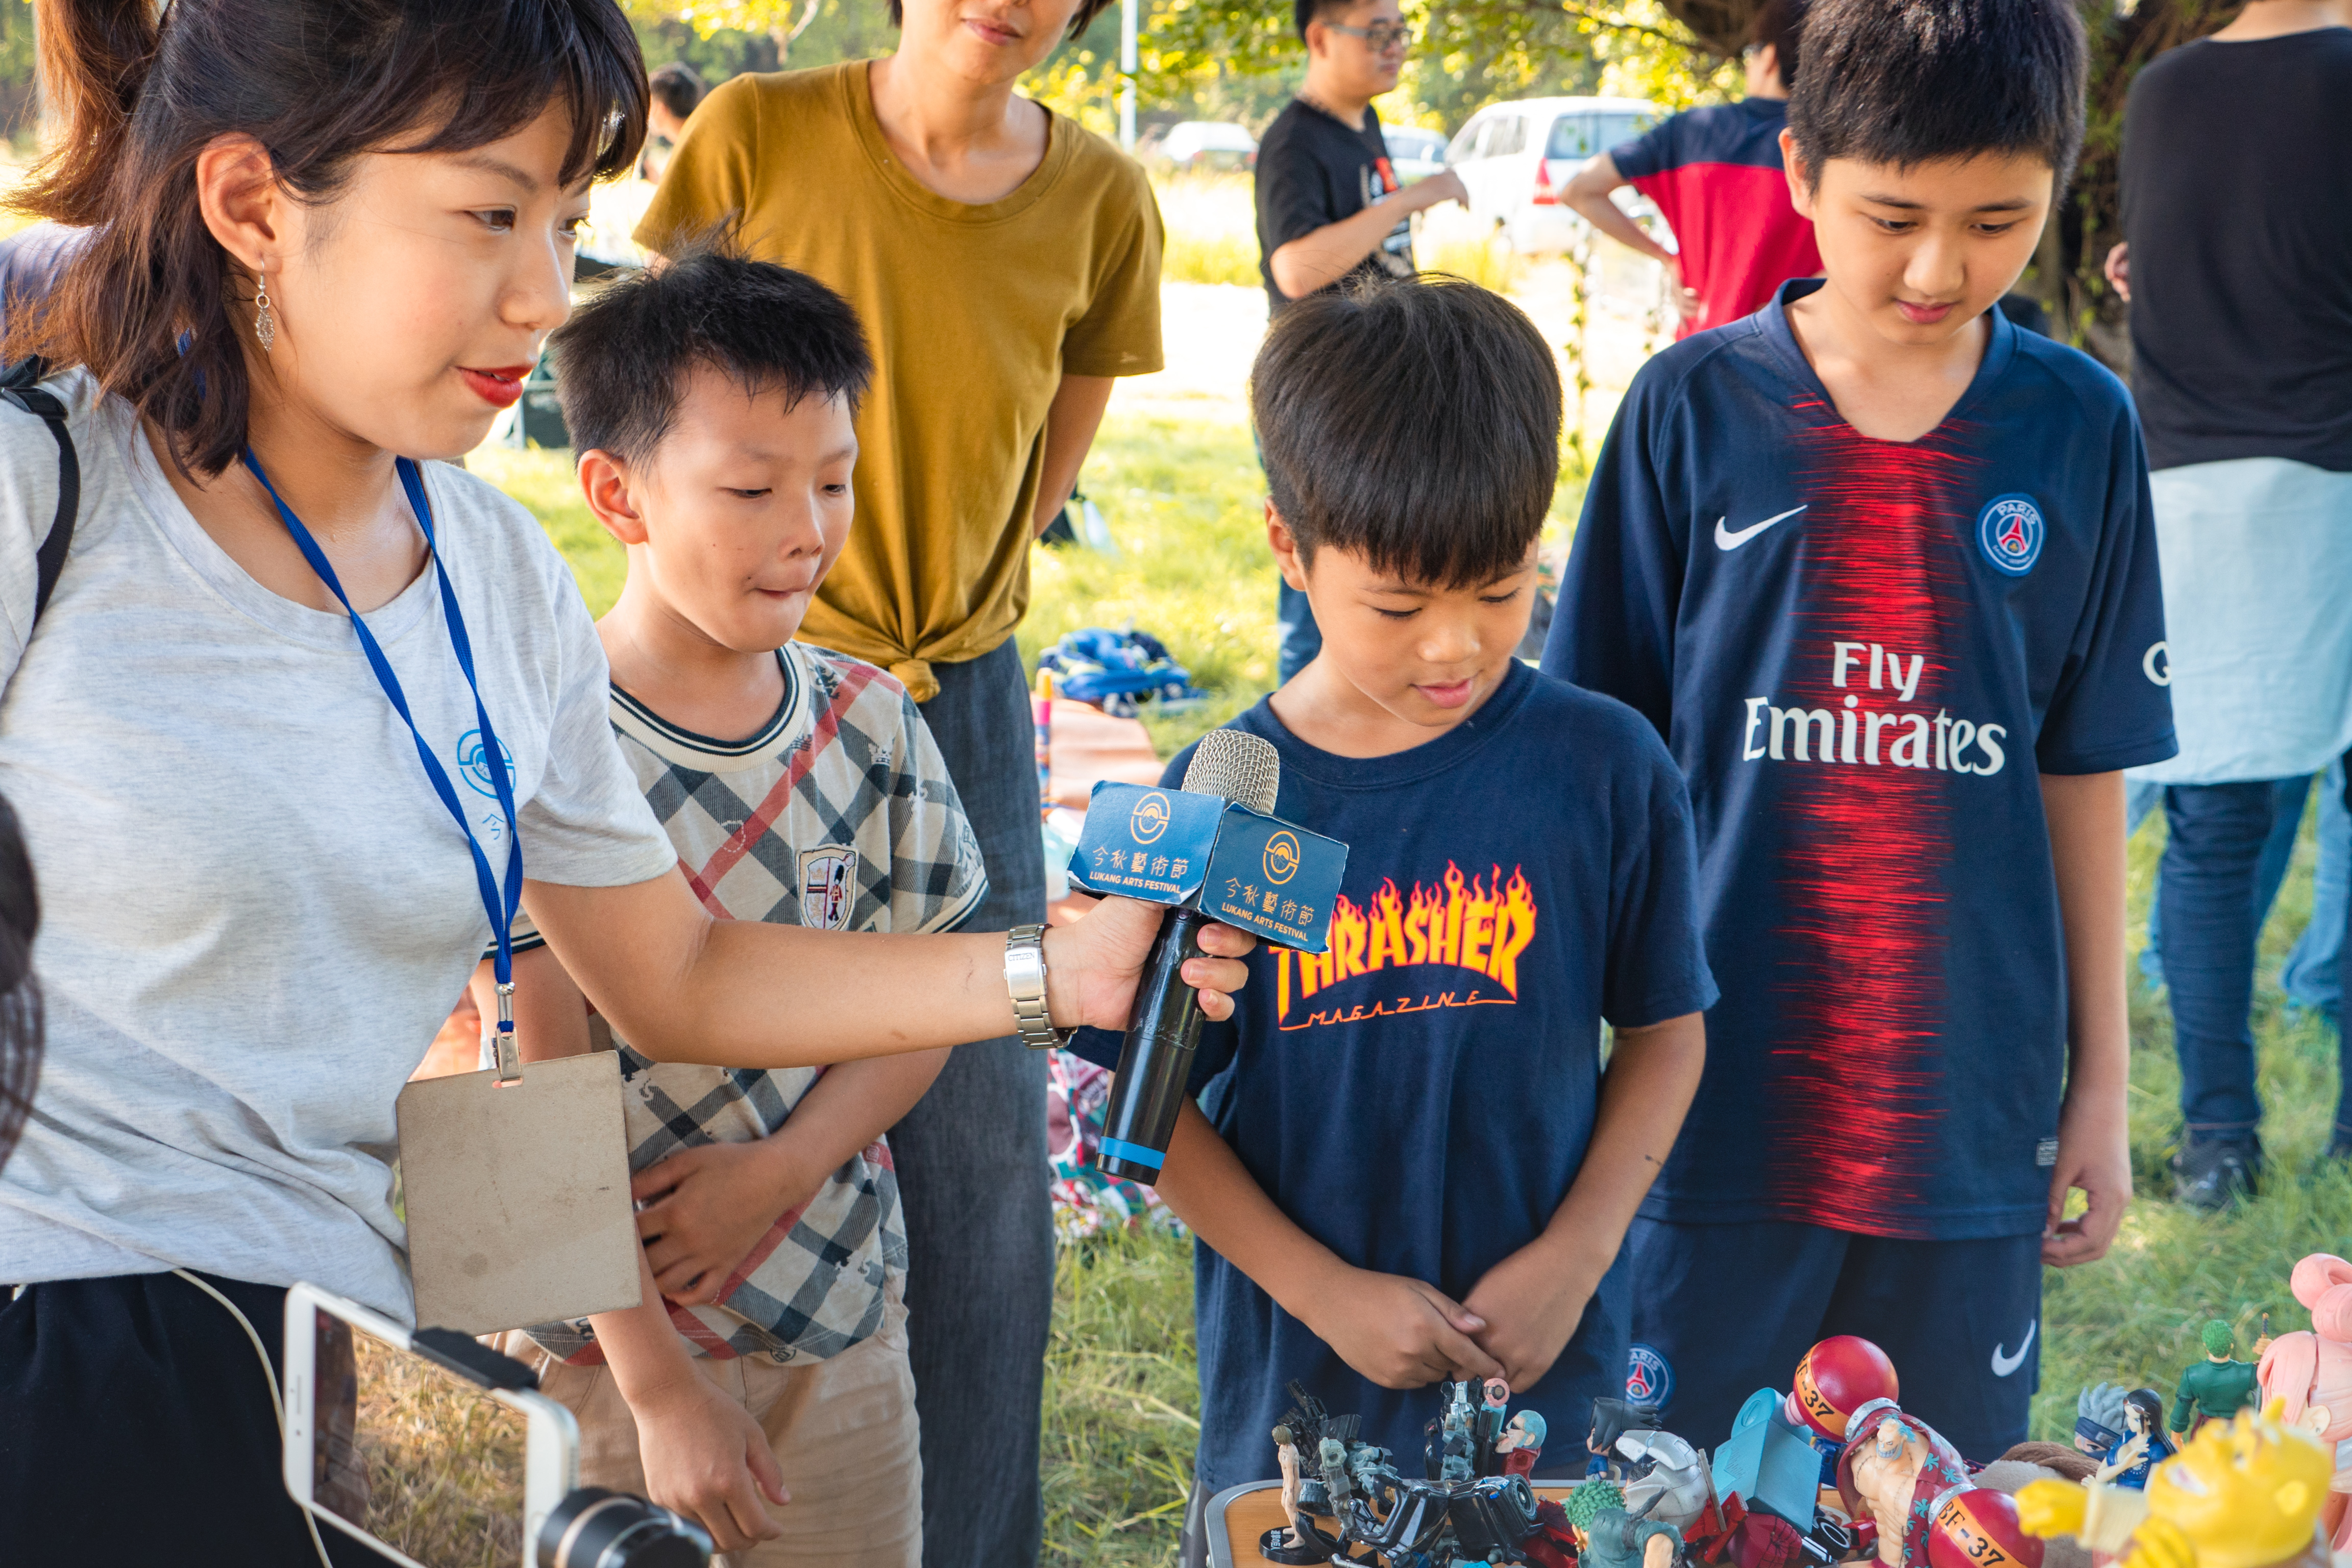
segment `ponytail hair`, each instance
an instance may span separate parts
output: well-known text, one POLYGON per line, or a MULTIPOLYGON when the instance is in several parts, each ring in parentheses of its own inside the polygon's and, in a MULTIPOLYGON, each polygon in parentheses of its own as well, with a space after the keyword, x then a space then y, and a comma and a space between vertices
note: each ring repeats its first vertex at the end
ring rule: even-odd
POLYGON ((266 149, 275 179, 299 201, 322 206, 341 194, 362 153, 461 152, 505 138, 558 105, 572 120, 561 180, 611 176, 632 167, 644 138, 648 87, 635 35, 614 0, 173 0, 160 13, 151 0, 36 0, 43 93, 62 115, 64 135, 13 203, 20 211, 92 231, 40 310, 11 313, 4 357, 39 353, 57 365, 81 365, 167 435, 175 462, 197 475, 217 474, 244 447, 250 390, 241 315, 255 283, 210 235, 198 205, 195 163, 215 137, 248 134, 266 149))
POLYGON ((43 1018, 40 992, 31 972, 31 947, 38 919, 37 897, 32 869, 13 808, 0 797, 0 1166, 4 1166, 28 1112, 37 1078, 43 1046, 43 1018))

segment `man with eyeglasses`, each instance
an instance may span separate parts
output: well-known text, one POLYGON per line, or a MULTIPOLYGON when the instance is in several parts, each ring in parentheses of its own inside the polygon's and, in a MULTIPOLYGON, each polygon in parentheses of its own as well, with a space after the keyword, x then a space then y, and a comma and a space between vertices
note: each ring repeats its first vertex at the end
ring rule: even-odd
MULTIPOLYGON (((1394 170, 1371 100, 1394 89, 1412 37, 1394 0, 1295 0, 1296 25, 1310 54, 1306 80, 1261 140, 1255 165, 1255 199, 1262 266, 1272 313, 1277 314, 1291 301, 1360 276, 1405 278, 1414 273, 1410 216, 1447 200, 1467 203, 1460 178, 1449 170, 1403 188, 1394 170)), ((1322 642, 1304 593, 1279 584, 1279 678, 1286 682, 1317 655, 1322 642)))

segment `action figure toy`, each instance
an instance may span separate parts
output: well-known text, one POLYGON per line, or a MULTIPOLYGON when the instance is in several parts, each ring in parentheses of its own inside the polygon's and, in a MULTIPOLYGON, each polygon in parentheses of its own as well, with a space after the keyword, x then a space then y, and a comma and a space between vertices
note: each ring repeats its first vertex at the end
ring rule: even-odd
POLYGON ((1837 1485, 1846 1512, 1858 1522, 1866 1518, 1875 1525, 1877 1559, 1888 1568, 1927 1568, 1927 1537, 1934 1499, 1969 1480, 1966 1464, 1949 1443, 1923 1421, 1904 1413, 1893 1400, 1873 1400, 1850 1414, 1847 1428, 1851 1436, 1837 1468, 1837 1485))
POLYGON ((1501 1456, 1500 1474, 1529 1476, 1539 1458, 1548 1432, 1548 1423, 1538 1412, 1524 1410, 1511 1416, 1495 1446, 1495 1451, 1501 1456))
POLYGON ((1509 1386, 1504 1379, 1497 1377, 1486 1380, 1481 1387, 1481 1405, 1474 1416, 1475 1471, 1480 1475, 1495 1474, 1494 1458, 1496 1445, 1504 1429, 1510 1394, 1509 1386))
POLYGON ((2177 1450, 2165 1436, 2162 1396, 2150 1388, 2126 1392, 2121 1386, 2103 1383, 2083 1390, 2078 1397, 2074 1447, 2099 1465, 2101 1479, 2136 1489, 2144 1487, 2150 1469, 2177 1450))
POLYGON ((1684 1542, 1680 1532, 1670 1525, 1655 1522, 1619 1507, 1598 1509, 1581 1533, 1581 1568, 1679 1568, 1684 1560, 1684 1542))
POLYGON ((1623 1483, 1628 1510, 1675 1527, 1686 1538, 1695 1528, 1706 1529, 1715 1510, 1716 1493, 1711 1475, 1696 1448, 1675 1434, 1658 1430, 1633 1430, 1620 1435, 1615 1450, 1632 1465, 1632 1478, 1623 1483))
POLYGON ((1598 1478, 1608 1474, 1611 1467, 1610 1458, 1620 1436, 1628 1430, 1657 1428, 1663 1412, 1657 1405, 1603 1396, 1592 1400, 1587 1444, 1588 1452, 1593 1457, 1587 1474, 1598 1478))
POLYGON ((1374 1568, 1468 1568, 1477 1564, 1537 1564, 1540 1568, 1574 1568, 1567 1530, 1548 1532, 1525 1472, 1475 1474, 1482 1433, 1490 1423, 1495 1436, 1488 1458, 1510 1438, 1512 1453, 1527 1447, 1528 1470, 1544 1435, 1542 1418, 1533 1411, 1507 1420, 1507 1387, 1497 1381, 1478 1389, 1483 1407, 1474 1411, 1469 1384, 1444 1384, 1444 1415, 1433 1426, 1442 1436, 1441 1477, 1408 1481, 1398 1474, 1390 1451, 1355 1439, 1361 1424, 1356 1415, 1334 1416, 1297 1382, 1288 1386, 1296 1406, 1274 1431, 1284 1479, 1283 1503, 1291 1523, 1261 1534, 1259 1552, 1270 1562, 1289 1564, 1339 1563, 1374 1568))
POLYGON ((2200 1427, 2207 1421, 2230 1419, 2240 1410, 2253 1405, 2257 1398, 2257 1365, 2234 1359, 2234 1337, 2229 1322, 2215 1318, 2204 1324, 2200 1337, 2207 1359, 2182 1372, 2168 1422, 2172 1433, 2191 1432, 2192 1415, 2200 1427))
POLYGON ((1890 1358, 1874 1342, 1854 1335, 1837 1335, 1818 1342, 1806 1352, 1793 1373, 1785 1410, 1790 1424, 1802 1426, 1814 1435, 1818 1446, 1823 1439, 1833 1447, 1845 1444, 1851 1416, 1870 1402, 1899 1400, 1899 1380, 1890 1358))
MULTIPOLYGON (((1284 1563, 1313 1563, 1319 1559, 1307 1554, 1314 1530, 1301 1508, 1301 1469, 1294 1435, 1286 1425, 1278 1425, 1271 1430, 1282 1479, 1280 1496, 1284 1516, 1289 1522, 1287 1529, 1270 1531, 1261 1541, 1261 1554, 1275 1562, 1284 1563)), ((1328 1553, 1318 1560, 1328 1562, 1328 1553)))
POLYGON ((2047 1539, 2067 1534, 2086 1549, 2119 1558, 2122 1568, 2323 1568, 2329 1561, 2328 1546, 2315 1529, 2333 1467, 2333 1452, 2308 1434, 2279 1421, 2275 1405, 2269 1412, 2242 1411, 2231 1419, 2208 1422, 2137 1491, 2108 1484, 2037 1480, 2019 1490, 2016 1500, 2021 1525, 2030 1534, 2047 1539))
POLYGON ((2023 1531, 2015 1500, 2010 1494, 1976 1484, 1962 1484, 1934 1501, 1927 1540, 1930 1568, 2043 1568, 2043 1541, 2023 1531))
POLYGON ((2260 1357, 2259 1383, 2265 1403, 2279 1401, 2279 1419, 2310 1434, 2336 1454, 2337 1466, 2319 1523, 2339 1554, 2352 1547, 2352 1263, 2330 1254, 2312 1254, 2297 1261, 2290 1283, 2296 1300, 2310 1311, 2312 1329, 2281 1335, 2260 1357))

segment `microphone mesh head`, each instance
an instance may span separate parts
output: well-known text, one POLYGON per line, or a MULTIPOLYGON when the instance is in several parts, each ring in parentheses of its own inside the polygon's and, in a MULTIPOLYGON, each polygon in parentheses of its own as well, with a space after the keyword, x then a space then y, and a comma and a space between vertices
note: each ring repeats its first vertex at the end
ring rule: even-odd
POLYGON ((1271 815, 1277 796, 1280 768, 1277 750, 1263 738, 1237 730, 1218 728, 1202 737, 1185 774, 1182 788, 1188 792, 1217 795, 1264 815, 1271 815))

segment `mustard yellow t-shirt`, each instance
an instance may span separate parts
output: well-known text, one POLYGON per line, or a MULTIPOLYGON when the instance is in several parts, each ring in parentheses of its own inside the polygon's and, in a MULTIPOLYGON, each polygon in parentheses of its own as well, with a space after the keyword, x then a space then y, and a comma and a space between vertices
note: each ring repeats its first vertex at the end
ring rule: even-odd
POLYGON ((857 421, 856 524, 802 626, 803 638, 888 668, 921 700, 937 691, 928 663, 975 659, 1011 636, 1028 603, 1027 561, 1049 406, 1064 374, 1117 377, 1162 368, 1159 296, 1162 226, 1146 175, 1133 161, 1063 117, 1052 117, 1045 160, 1010 196, 981 205, 949 200, 923 185, 890 153, 873 110, 865 61, 810 70, 740 76, 719 85, 696 110, 635 237, 652 251, 670 254, 731 217, 743 252, 807 272, 843 294, 859 312, 878 367, 857 421))

